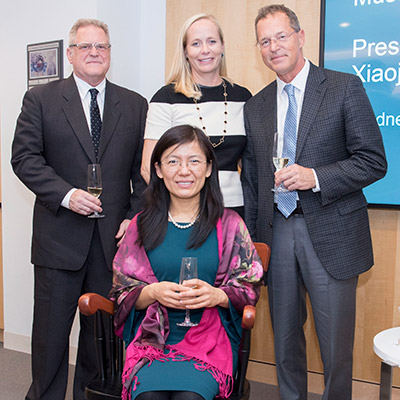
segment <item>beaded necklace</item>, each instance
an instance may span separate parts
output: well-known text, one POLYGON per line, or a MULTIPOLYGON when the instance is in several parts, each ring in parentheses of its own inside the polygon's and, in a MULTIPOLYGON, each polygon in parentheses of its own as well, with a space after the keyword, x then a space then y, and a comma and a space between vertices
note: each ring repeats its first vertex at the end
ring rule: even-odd
POLYGON ((203 117, 201 116, 199 104, 198 104, 196 99, 194 97, 193 100, 196 106, 196 108, 198 112, 200 124, 202 125, 202 128, 208 139, 211 145, 215 148, 222 144, 224 142, 225 136, 227 132, 227 117, 228 113, 227 108, 228 103, 227 100, 227 86, 224 80, 223 79, 222 84, 224 91, 223 96, 224 94, 224 103, 225 107, 224 114, 224 120, 223 135, 217 144, 211 141, 210 136, 208 136, 205 124, 204 125, 203 117))

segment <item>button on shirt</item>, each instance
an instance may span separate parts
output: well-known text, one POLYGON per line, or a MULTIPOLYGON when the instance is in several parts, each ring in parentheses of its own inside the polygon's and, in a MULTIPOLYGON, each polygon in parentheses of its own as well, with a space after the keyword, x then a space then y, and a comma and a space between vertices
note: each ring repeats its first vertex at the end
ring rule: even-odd
MULTIPOLYGON (((75 80, 85 115, 88 126, 90 132, 91 127, 90 118, 90 108, 91 96, 89 92, 90 89, 95 88, 98 90, 97 101, 100 113, 101 119, 103 119, 104 104, 105 96, 106 80, 104 79, 100 84, 95 87, 92 86, 75 75, 73 76, 75 80)), ((69 208, 69 204, 70 198, 73 192, 78 189, 74 188, 67 193, 62 202, 61 205, 66 208, 69 208)))

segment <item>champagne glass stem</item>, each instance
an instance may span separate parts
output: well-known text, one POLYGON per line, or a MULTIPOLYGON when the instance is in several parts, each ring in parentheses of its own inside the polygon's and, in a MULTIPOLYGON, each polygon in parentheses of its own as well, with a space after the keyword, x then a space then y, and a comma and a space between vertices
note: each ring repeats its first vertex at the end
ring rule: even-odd
POLYGON ((188 309, 186 309, 185 323, 191 323, 190 316, 190 310, 188 309))
MULTIPOLYGON (((179 281, 182 285, 184 281, 197 278, 197 257, 183 257, 182 260, 180 272, 180 276, 179 281)), ((196 323, 191 321, 190 316, 190 310, 186 308, 185 313, 185 317, 183 322, 178 322, 177 324, 178 326, 189 327, 199 325, 196 323)))

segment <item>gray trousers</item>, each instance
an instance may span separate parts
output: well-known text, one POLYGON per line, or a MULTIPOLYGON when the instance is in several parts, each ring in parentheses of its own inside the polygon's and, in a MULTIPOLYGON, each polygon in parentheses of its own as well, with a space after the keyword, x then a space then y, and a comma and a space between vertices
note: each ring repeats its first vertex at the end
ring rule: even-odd
POLYGON ((275 351, 278 381, 281 400, 307 400, 307 371, 306 346, 303 326, 307 318, 306 303, 306 291, 310 298, 324 370, 325 391, 322 400, 351 400, 352 386, 352 369, 355 315, 357 277, 346 280, 337 280, 330 276, 320 262, 313 248, 304 219, 303 215, 294 215, 286 219, 279 211, 275 210, 271 259, 268 274, 268 290, 270 310, 274 334, 275 351))

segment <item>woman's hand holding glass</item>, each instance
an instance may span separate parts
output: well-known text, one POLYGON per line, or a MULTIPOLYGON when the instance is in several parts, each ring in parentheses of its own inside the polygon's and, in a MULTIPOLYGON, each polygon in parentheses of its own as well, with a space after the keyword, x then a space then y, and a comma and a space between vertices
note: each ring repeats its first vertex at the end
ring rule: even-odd
POLYGON ((147 308, 148 306, 156 301, 166 307, 178 309, 186 309, 180 302, 179 291, 183 289, 178 283, 166 281, 154 283, 144 287, 138 299, 135 304, 135 308, 139 310, 147 308))
POLYGON ((228 297, 224 291, 211 285, 206 282, 199 279, 193 279, 184 282, 181 286, 182 288, 179 293, 181 305, 188 309, 210 308, 217 306, 228 307, 229 303, 228 297))
POLYGON ((199 279, 187 280, 181 285, 177 283, 166 281, 151 284, 144 287, 140 296, 135 305, 137 310, 144 309, 156 301, 166 307, 177 309, 199 309, 199 308, 219 306, 228 307, 229 303, 228 298, 224 291, 211 285, 206 282, 199 279), (192 289, 195 285, 196 289, 192 289))

